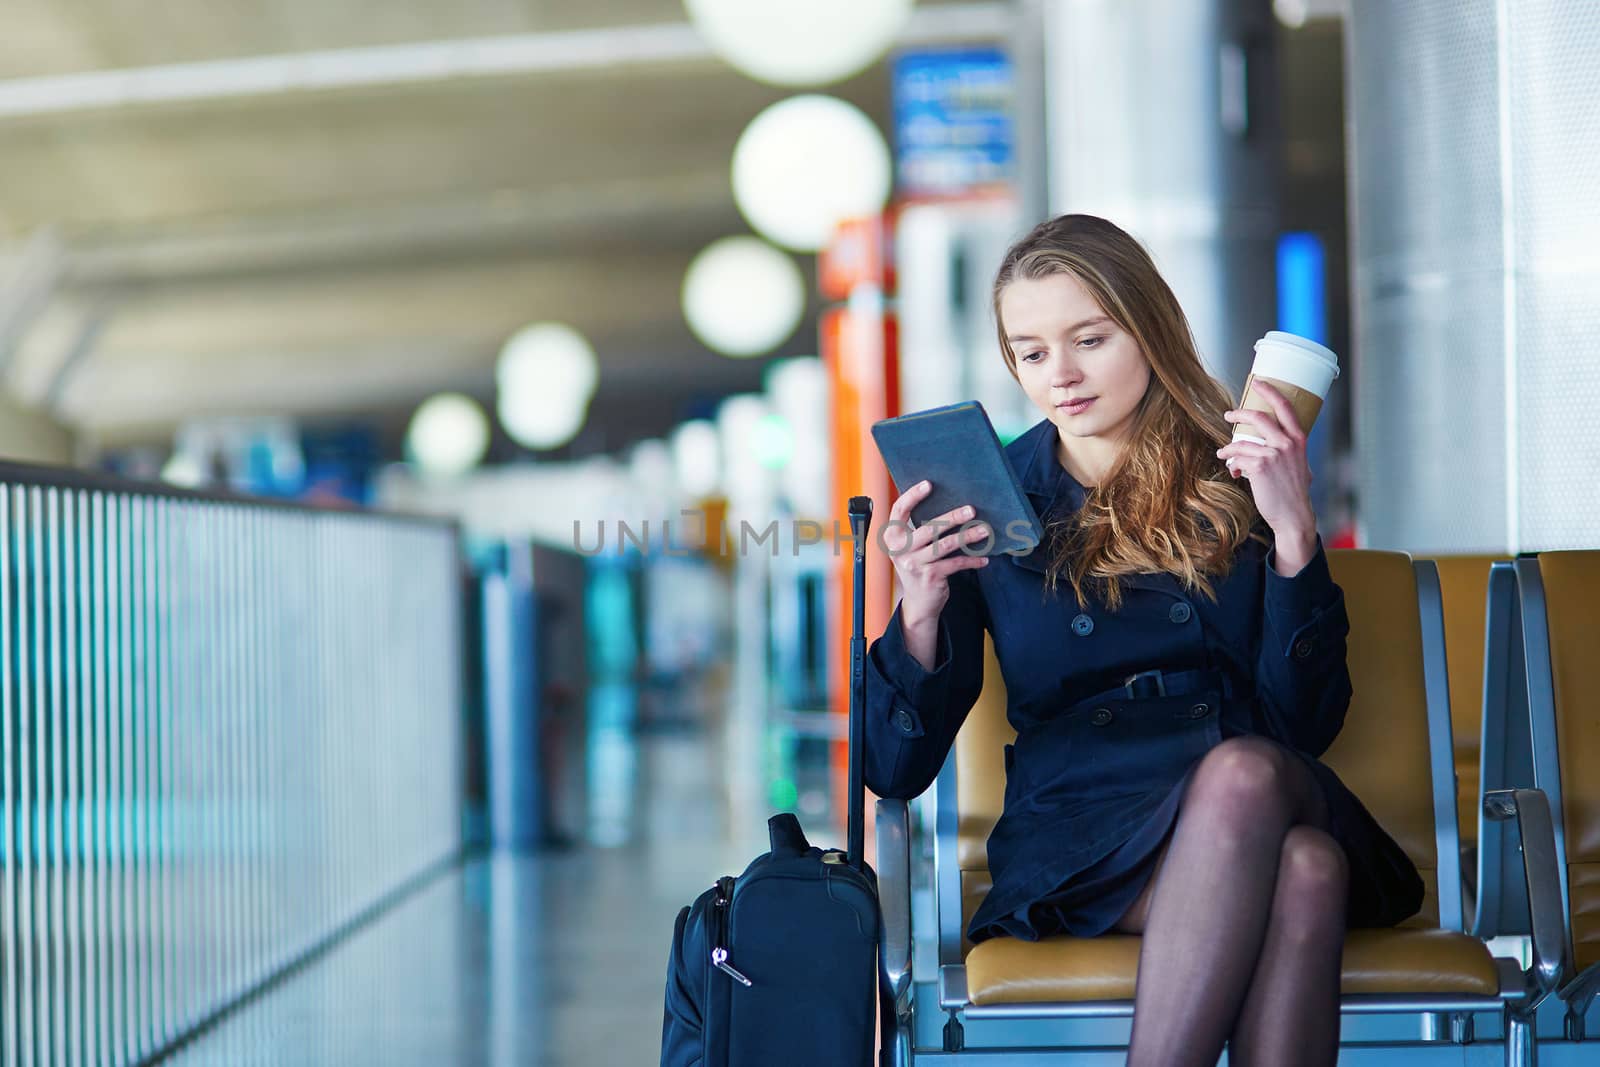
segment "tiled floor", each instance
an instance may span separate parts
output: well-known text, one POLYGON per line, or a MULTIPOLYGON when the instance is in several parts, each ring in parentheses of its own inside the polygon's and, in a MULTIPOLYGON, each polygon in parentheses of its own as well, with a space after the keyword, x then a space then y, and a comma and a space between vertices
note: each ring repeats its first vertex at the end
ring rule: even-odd
POLYGON ((739 870, 760 849, 765 806, 760 799, 731 804, 716 770, 718 745, 700 734, 672 734, 640 742, 630 791, 637 823, 625 845, 478 859, 431 883, 298 974, 239 1009, 165 1061, 183 1067, 264 1064, 305 1065, 554 1065, 592 1067, 649 1064, 658 1060, 665 964, 675 912, 723 872, 739 870))

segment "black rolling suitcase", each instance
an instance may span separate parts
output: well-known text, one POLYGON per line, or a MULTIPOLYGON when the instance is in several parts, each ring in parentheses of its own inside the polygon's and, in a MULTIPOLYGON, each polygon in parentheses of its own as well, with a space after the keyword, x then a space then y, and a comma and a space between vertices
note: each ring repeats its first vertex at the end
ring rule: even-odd
MULTIPOLYGON (((864 558, 872 507, 870 497, 852 497, 849 510, 855 546, 849 742, 848 852, 811 847, 793 814, 780 814, 769 819, 771 851, 754 859, 739 877, 722 877, 677 916, 668 968, 661 1067, 870 1067, 880 990, 877 961, 880 921, 875 873, 863 858, 862 708, 864 693, 864 558)), ((884 1048, 892 1048, 893 1009, 883 1004, 884 1048)))

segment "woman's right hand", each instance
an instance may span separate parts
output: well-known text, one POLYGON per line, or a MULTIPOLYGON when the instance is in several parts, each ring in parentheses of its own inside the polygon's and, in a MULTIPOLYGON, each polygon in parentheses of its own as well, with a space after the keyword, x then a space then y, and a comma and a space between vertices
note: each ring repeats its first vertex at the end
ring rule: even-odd
POLYGON ((902 590, 901 619, 907 630, 936 627, 938 617, 949 597, 949 576, 957 571, 980 568, 989 564, 986 556, 974 556, 958 551, 964 544, 981 543, 991 535, 986 523, 975 523, 964 530, 960 527, 971 520, 976 512, 971 506, 958 507, 910 530, 911 510, 931 492, 931 483, 925 480, 908 489, 894 501, 883 536, 883 543, 889 554, 902 590))

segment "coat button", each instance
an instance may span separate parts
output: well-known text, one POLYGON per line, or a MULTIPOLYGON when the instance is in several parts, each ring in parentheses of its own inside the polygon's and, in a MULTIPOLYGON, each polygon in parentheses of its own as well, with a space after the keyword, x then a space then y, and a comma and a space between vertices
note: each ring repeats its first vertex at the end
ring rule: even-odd
POLYGON ((1073 620, 1071 625, 1074 633, 1080 636, 1086 636, 1093 632, 1094 626, 1094 622, 1092 618, 1085 614, 1079 614, 1073 620))
POLYGON ((1097 709, 1092 713, 1091 720, 1092 724, 1096 726, 1105 726, 1112 722, 1114 717, 1112 712, 1107 708, 1102 707, 1097 709))
POLYGON ((1293 654, 1298 659, 1304 660, 1310 657, 1314 649, 1314 642, 1309 638, 1302 638, 1293 646, 1293 654))
POLYGON ((1191 718, 1196 719, 1200 719, 1206 717, 1210 712, 1209 704, 1201 702, 1192 706, 1189 713, 1191 718))
POLYGON ((912 716, 907 710, 902 709, 897 712, 895 718, 895 722, 902 732, 909 734, 914 732, 915 728, 915 722, 912 716))
POLYGON ((1180 601, 1172 606, 1169 612, 1169 617, 1172 622, 1176 624, 1182 624, 1187 622, 1191 618, 1192 610, 1188 603, 1180 601))

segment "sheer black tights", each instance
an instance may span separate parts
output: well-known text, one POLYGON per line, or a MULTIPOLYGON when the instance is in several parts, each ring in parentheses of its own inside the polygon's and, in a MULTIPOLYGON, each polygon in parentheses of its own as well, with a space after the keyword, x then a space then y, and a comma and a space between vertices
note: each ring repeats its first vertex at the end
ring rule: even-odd
POLYGON ((1232 1067, 1296 1063, 1308 1067, 1336 1063, 1338 1039, 1338 993, 1348 872, 1343 852, 1327 832, 1326 804, 1316 781, 1302 761, 1271 742, 1260 738, 1234 738, 1208 752, 1188 784, 1173 833, 1146 890, 1118 923, 1118 929, 1142 934, 1129 1067, 1214 1067, 1226 1042, 1232 1067))

